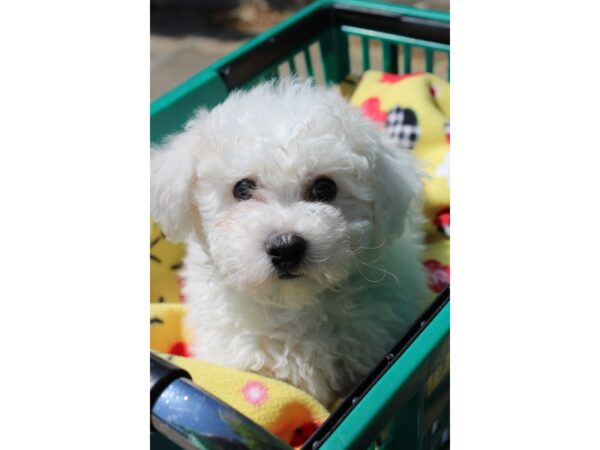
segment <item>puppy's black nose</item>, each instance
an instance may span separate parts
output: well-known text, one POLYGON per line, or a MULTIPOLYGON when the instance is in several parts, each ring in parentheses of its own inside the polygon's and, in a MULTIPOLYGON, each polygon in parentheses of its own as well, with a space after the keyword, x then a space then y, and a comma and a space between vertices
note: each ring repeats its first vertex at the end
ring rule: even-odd
POLYGON ((270 256, 273 266, 283 273, 289 273, 299 265, 306 252, 308 245, 306 241, 299 235, 291 233, 283 233, 270 236, 266 243, 266 253, 270 256))

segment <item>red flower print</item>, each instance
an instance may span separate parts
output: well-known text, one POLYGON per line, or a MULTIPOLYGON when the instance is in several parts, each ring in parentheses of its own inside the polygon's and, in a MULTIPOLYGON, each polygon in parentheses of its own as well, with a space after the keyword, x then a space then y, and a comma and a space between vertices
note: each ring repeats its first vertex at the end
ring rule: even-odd
POLYGON ((438 93, 438 90, 436 86, 435 85, 431 85, 430 84, 429 89, 431 96, 436 97, 438 93))
POLYGON ((267 386, 262 383, 258 381, 249 381, 242 387, 242 392, 246 401, 256 406, 260 406, 261 405, 268 400, 268 390, 267 386))
POLYGON ((444 208, 439 211, 436 215, 433 220, 433 225, 437 228, 439 232, 444 234, 449 237, 450 235, 450 208, 444 208))
POLYGON ((450 281, 450 266, 441 264, 438 260, 428 260, 423 263, 428 271, 428 287, 433 291, 437 293, 441 292, 446 286, 450 281))
POLYGON ((412 77, 420 75, 422 75, 426 72, 416 72, 412 73, 403 75, 399 75, 387 73, 383 73, 379 81, 381 83, 396 83, 402 80, 412 77))
POLYGON ((191 356, 188 346, 185 342, 181 341, 176 341, 170 348, 168 352, 170 354, 178 356, 182 356, 187 357, 191 356))
POLYGON ((309 422, 295 429, 294 434, 291 439, 290 444, 291 446, 299 448, 316 430, 319 426, 319 422, 309 422))
POLYGON ((376 122, 385 122, 387 115, 385 112, 380 109, 380 99, 376 97, 371 97, 363 102, 362 107, 363 115, 368 118, 376 122))
POLYGON ((402 78, 401 76, 393 74, 387 73, 383 73, 379 81, 381 83, 395 83, 401 80, 402 78))
POLYGON ((183 277, 179 276, 178 279, 179 290, 179 294, 181 302, 185 302, 186 300, 186 299, 182 291, 185 284, 185 280, 183 277))

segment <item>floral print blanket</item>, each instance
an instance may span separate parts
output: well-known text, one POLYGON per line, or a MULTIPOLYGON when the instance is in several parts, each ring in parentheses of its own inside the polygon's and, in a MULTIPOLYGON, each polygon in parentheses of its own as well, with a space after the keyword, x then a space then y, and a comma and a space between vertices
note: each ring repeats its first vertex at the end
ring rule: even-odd
MULTIPOLYGON (((191 374, 194 382, 295 447, 299 447, 328 416, 328 410, 304 392, 285 383, 253 374, 216 366, 189 357, 188 346, 189 339, 181 320, 185 312, 185 300, 181 297, 178 273, 184 252, 183 246, 168 242, 157 226, 151 222, 150 258, 151 262, 151 349, 162 354, 191 374)), ((429 275, 428 282, 432 297, 443 289, 449 281, 450 220, 449 163, 450 121, 449 102, 450 90, 448 82, 427 73, 417 73, 401 76, 375 71, 366 71, 351 95, 350 102, 362 110, 365 116, 376 122, 398 145, 412 151, 422 164, 429 177, 425 182, 423 209, 426 217, 427 245, 423 261, 429 275)))

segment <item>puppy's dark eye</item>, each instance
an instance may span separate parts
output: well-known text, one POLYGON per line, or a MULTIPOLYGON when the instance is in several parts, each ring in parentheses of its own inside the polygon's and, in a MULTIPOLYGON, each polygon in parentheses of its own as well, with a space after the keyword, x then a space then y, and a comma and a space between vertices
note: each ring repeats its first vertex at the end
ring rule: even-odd
POLYGON ((327 177, 319 177, 314 181, 309 193, 309 198, 311 201, 328 202, 332 201, 335 197, 337 193, 337 187, 334 181, 327 177))
POLYGON ((253 191, 256 189, 256 184, 253 180, 245 178, 237 182, 234 187, 233 192, 234 197, 239 200, 249 200, 252 196, 253 191))

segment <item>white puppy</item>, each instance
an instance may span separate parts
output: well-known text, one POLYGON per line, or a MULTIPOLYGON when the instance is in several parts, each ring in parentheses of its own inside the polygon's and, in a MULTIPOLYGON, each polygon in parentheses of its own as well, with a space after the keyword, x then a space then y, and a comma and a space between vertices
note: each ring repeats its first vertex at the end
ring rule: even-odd
POLYGON ((210 112, 200 110, 181 132, 153 151, 151 167, 151 213, 170 240, 188 242, 183 272, 185 283, 183 290, 189 309, 187 324, 194 337, 192 353, 200 359, 243 370, 253 371, 294 384, 326 404, 349 391, 391 348, 423 308, 426 282, 420 258, 421 246, 420 217, 412 202, 420 190, 420 174, 411 155, 388 144, 373 124, 345 102, 335 91, 290 80, 263 84, 247 92, 235 92, 210 112))

